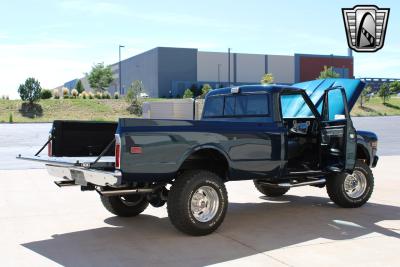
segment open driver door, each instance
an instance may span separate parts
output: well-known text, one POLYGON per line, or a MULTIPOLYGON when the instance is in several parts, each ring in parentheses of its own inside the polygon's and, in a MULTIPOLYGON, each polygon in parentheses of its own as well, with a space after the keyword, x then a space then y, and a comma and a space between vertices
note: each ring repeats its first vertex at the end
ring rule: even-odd
POLYGON ((356 132, 350 117, 345 90, 341 87, 332 87, 324 91, 321 120, 321 165, 322 169, 331 172, 340 172, 347 171, 352 172, 354 168, 356 160, 356 132))

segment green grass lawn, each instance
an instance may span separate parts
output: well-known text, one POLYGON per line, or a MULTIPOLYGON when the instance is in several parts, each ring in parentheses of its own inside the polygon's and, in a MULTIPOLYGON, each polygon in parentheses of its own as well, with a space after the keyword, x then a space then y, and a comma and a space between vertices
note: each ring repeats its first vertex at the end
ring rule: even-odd
POLYGON ((359 102, 357 102, 355 106, 353 108, 351 114, 353 116, 385 116, 400 115, 400 98, 398 97, 391 97, 391 98, 388 102, 384 104, 382 103, 382 99, 378 97, 372 97, 369 101, 364 104, 362 108, 359 106, 359 102))
POLYGON ((120 117, 135 117, 127 112, 128 103, 121 99, 50 99, 46 100, 42 100, 38 102, 43 112, 37 111, 36 114, 22 112, 21 110, 22 100, 0 100, 0 122, 9 122, 10 113, 12 114, 13 122, 50 122, 57 119, 66 120, 87 120, 110 121, 115 121, 120 117))
MULTIPOLYGON (((56 119, 65 120, 85 120, 108 121, 116 121, 121 117, 136 117, 127 111, 128 103, 122 99, 50 99, 39 101, 40 109, 34 114, 21 111, 22 100, 0 100, 0 122, 9 122, 11 114, 13 122, 51 122, 56 119)), ((363 108, 360 107, 358 101, 351 112, 352 116, 373 116, 400 115, 400 98, 394 96, 384 105, 381 98, 375 97, 365 104, 363 108)), ((161 101, 164 99, 150 98, 144 101, 161 101)))

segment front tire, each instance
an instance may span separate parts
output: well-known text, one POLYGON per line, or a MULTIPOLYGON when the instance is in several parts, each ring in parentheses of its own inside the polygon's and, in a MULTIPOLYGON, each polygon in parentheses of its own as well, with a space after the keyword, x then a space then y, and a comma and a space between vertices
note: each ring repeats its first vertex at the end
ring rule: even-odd
POLYGON ((264 185, 261 184, 257 181, 259 180, 253 180, 255 186, 258 191, 264 195, 268 197, 279 197, 283 195, 289 191, 289 188, 281 188, 264 185))
POLYGON ((138 195, 114 196, 100 196, 103 206, 110 212, 115 215, 122 217, 131 217, 139 215, 141 213, 148 207, 149 203, 144 195, 138 195))
POLYGON ((346 173, 342 173, 331 175, 327 180, 326 186, 328 195, 333 202, 339 206, 346 208, 356 208, 361 206, 365 204, 369 199, 373 191, 374 183, 374 178, 371 170, 368 165, 361 161, 357 161, 354 170, 352 174, 346 173))
POLYGON ((224 183, 218 175, 212 172, 204 170, 190 170, 183 173, 176 179, 168 195, 167 208, 170 221, 177 229, 187 234, 195 236, 206 235, 211 233, 217 229, 223 221, 225 216, 228 204, 228 199, 226 189, 224 183))

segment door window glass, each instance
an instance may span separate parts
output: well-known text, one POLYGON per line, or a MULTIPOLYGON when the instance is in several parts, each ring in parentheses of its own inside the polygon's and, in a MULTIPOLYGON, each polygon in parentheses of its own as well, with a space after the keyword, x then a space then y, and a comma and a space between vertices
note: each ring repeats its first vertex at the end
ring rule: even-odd
POLYGON ((329 108, 328 117, 328 121, 342 120, 346 119, 345 109, 344 105, 344 101, 341 90, 337 89, 332 90, 328 91, 328 104, 329 108))

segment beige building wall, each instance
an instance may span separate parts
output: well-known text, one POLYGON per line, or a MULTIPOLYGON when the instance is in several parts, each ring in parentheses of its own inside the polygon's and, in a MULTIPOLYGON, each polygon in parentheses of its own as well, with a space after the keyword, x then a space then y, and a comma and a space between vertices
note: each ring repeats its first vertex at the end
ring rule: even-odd
MULTIPOLYGON (((218 81, 218 64, 220 64, 220 82, 228 82, 228 60, 227 53, 217 52, 204 52, 198 51, 197 56, 197 81, 218 81)), ((230 66, 231 72, 231 81, 233 81, 234 74, 233 71, 233 54, 231 54, 230 66)))
POLYGON ((236 54, 236 82, 245 83, 259 83, 262 77, 265 72, 265 55, 255 54, 236 54))
POLYGON ((268 55, 268 73, 272 73, 274 77, 274 82, 279 83, 294 83, 295 79, 295 63, 294 56, 272 55, 268 55))

